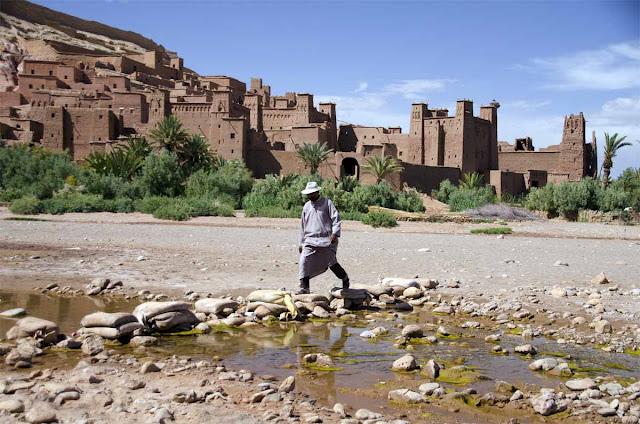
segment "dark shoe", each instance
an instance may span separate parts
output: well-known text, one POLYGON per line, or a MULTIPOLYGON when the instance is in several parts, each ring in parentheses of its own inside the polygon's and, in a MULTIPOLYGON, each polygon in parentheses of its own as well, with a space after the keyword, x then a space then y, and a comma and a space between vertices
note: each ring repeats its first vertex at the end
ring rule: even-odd
POLYGON ((350 285, 350 283, 348 279, 342 281, 342 289, 344 290, 349 289, 350 285))
POLYGON ((297 295, 310 294, 310 292, 309 288, 301 287, 294 293, 297 295))

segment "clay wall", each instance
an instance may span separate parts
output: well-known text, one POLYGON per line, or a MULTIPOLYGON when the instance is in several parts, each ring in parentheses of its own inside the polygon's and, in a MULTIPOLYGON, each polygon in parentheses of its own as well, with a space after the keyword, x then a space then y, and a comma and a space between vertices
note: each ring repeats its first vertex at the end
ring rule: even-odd
POLYGON ((48 106, 32 111, 34 118, 43 123, 43 136, 41 142, 44 147, 51 150, 60 152, 66 149, 71 150, 72 146, 65 144, 65 129, 64 125, 65 121, 65 111, 63 107, 59 106, 48 106))
POLYGON ((65 137, 64 146, 71 146, 71 153, 74 160, 84 160, 91 152, 91 141, 103 141, 115 139, 118 135, 118 122, 112 110, 106 109, 65 108, 66 112, 65 117, 65 137))
POLYGON ((36 61, 27 59, 23 61, 23 69, 22 74, 26 75, 37 76, 56 76, 58 66, 62 63, 54 61, 36 61))
POLYGON ((499 157, 499 169, 505 171, 520 172, 522 173, 531 170, 546 170, 550 172, 556 172, 559 164, 559 152, 554 152, 515 151, 513 152, 500 152, 499 157))
POLYGON ((521 173, 497 170, 491 170, 490 173, 489 182, 494 188, 498 196, 505 194, 517 195, 523 193, 527 190, 525 178, 525 174, 521 173))
POLYGON ((404 162, 400 162, 404 169, 400 174, 400 182, 402 186, 406 185, 415 189, 422 193, 431 194, 432 191, 438 189, 440 182, 448 179, 455 184, 459 181, 461 173, 459 168, 455 167, 442 167, 426 166, 404 162))
POLYGON ((0 107, 14 106, 18 106, 27 103, 25 98, 20 92, 14 91, 16 92, 0 92, 0 107))

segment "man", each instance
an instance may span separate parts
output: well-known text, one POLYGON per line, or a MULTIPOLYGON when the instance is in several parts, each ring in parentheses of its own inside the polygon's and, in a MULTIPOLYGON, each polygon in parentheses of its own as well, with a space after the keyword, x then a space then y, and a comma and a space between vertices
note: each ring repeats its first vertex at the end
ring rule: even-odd
POLYGON ((314 277, 323 273, 329 268, 342 282, 342 289, 349 289, 349 279, 346 272, 337 261, 336 257, 338 242, 341 232, 341 222, 339 214, 331 200, 320 196, 321 187, 314 181, 307 183, 306 187, 301 193, 307 196, 308 201, 304 205, 301 217, 301 227, 299 241, 299 250, 300 254, 299 269, 300 287, 297 294, 310 294, 309 280, 314 277))

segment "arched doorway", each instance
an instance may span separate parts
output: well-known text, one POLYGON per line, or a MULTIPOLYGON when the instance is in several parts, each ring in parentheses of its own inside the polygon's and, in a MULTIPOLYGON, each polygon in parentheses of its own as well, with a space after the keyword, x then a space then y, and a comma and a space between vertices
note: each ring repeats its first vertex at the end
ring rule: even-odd
POLYGON ((341 167, 341 177, 351 176, 356 177, 354 178, 359 179, 359 165, 356 159, 351 157, 348 157, 343 159, 341 167))

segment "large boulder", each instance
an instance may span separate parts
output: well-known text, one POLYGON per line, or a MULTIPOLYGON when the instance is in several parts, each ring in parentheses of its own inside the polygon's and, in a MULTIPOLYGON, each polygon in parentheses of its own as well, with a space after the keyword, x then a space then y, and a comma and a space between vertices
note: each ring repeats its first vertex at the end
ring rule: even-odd
POLYGON ((100 312, 96 312, 82 317, 81 324, 82 327, 107 327, 116 328, 128 323, 137 322, 136 317, 132 314, 121 312, 114 313, 100 312))
POLYGON ((226 309, 231 309, 235 311, 238 307, 238 303, 232 299, 220 298, 206 298, 198 300, 195 304, 195 311, 198 313, 213 314, 217 315, 222 313, 226 309))
POLYGON ((392 371, 412 371, 419 368, 416 358, 412 355, 408 354, 394 361, 392 365, 392 371))

